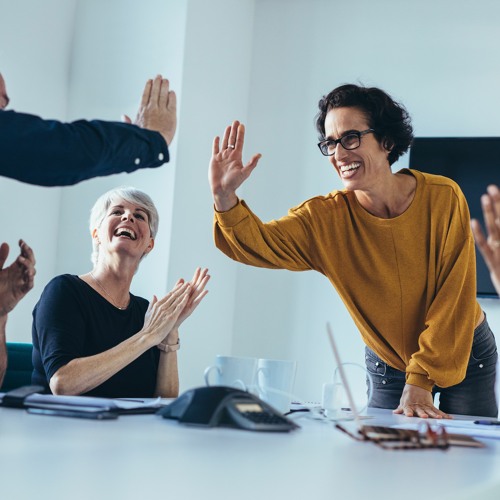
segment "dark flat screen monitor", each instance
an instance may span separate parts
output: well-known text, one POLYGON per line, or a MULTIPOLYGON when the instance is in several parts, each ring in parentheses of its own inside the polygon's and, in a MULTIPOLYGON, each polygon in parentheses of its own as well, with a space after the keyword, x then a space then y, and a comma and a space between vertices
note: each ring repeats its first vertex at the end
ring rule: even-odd
MULTIPOLYGON (((486 187, 490 184, 500 184, 500 138, 492 137, 443 138, 439 137, 427 138, 415 138, 410 149, 409 167, 418 170, 451 178, 460 186, 466 198, 472 218, 478 219, 484 228, 484 222, 481 209, 480 198, 486 191, 486 187)), ((477 269, 477 297, 499 298, 491 281, 487 267, 479 251, 476 251, 477 269)))

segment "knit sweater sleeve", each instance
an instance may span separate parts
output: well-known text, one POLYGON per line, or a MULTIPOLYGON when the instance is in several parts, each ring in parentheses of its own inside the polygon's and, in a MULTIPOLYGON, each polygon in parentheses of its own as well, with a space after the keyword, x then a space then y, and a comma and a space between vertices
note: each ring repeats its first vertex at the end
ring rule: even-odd
POLYGON ((314 268, 311 255, 310 240, 308 236, 307 221, 294 210, 290 210, 288 215, 278 220, 264 223, 249 209, 245 202, 241 200, 237 205, 227 212, 215 212, 214 221, 214 238, 216 246, 229 257, 239 262, 252 266, 275 269, 285 269, 295 271, 302 271, 314 268))
POLYGON ((456 206, 450 217, 450 226, 443 247, 443 252, 436 281, 434 295, 427 312, 424 331, 420 334, 418 344, 419 349, 412 356, 406 370, 406 382, 430 390, 435 385, 445 388, 459 383, 464 379, 471 350, 474 328, 481 314, 480 308, 476 300, 476 281, 474 241, 469 227, 469 211, 463 194, 458 193, 456 206))

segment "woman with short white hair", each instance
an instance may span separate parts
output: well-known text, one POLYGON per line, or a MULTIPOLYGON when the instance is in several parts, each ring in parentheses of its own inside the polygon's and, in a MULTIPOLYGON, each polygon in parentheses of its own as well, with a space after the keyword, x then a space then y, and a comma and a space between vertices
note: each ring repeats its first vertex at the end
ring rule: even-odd
POLYGON ((208 291, 204 289, 209 279, 208 270, 197 269, 190 283, 180 279, 165 297, 158 299, 154 295, 151 302, 130 293, 130 285, 141 260, 153 249, 158 226, 158 213, 152 200, 148 195, 134 188, 122 187, 107 192, 98 199, 91 211, 90 224, 93 249, 92 256, 93 270, 80 276, 65 274, 50 280, 33 312, 33 329, 34 363, 33 382, 44 386, 55 394, 81 394, 105 397, 176 397, 178 393, 177 351, 179 347, 179 326, 196 308, 208 291))

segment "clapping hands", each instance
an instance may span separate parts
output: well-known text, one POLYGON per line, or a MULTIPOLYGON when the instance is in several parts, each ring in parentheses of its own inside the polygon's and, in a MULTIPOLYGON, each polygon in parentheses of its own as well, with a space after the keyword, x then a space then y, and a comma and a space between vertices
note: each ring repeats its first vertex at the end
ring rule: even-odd
POLYGON ((32 250, 23 240, 19 240, 20 254, 10 266, 3 268, 9 254, 9 247, 7 243, 0 244, 0 316, 8 314, 17 304, 34 286, 35 266, 35 258, 32 250))
MULTIPOLYGON (((210 278, 208 273, 208 269, 197 268, 192 279, 189 283, 189 296, 178 318, 174 329, 177 329, 194 311, 208 292, 205 288, 210 278)), ((184 280, 180 279, 175 286, 178 286, 184 284, 184 280)))
POLYGON ((158 344, 166 339, 167 343, 177 343, 178 328, 194 311, 208 292, 205 288, 210 278, 208 274, 208 269, 197 268, 191 281, 186 283, 183 279, 178 280, 171 292, 161 299, 159 299, 155 296, 151 302, 146 313, 143 330, 153 335, 153 344, 158 344), (176 338, 171 342, 168 340, 170 335, 176 338))

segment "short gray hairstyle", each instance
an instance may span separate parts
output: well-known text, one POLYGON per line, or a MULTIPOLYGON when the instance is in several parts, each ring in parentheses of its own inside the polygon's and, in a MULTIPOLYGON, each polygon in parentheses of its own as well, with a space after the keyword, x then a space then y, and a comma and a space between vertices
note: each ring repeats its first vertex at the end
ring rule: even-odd
MULTIPOLYGON (((147 213, 149 226, 152 238, 155 238, 158 230, 159 220, 159 214, 150 196, 143 192, 133 187, 125 186, 121 186, 105 193, 98 198, 91 210, 89 224, 89 228, 91 233, 102 224, 107 212, 113 201, 121 199, 139 206, 147 213)), ((99 246, 96 240, 92 239, 93 250, 91 255, 91 259, 94 265, 98 262, 99 246)))

